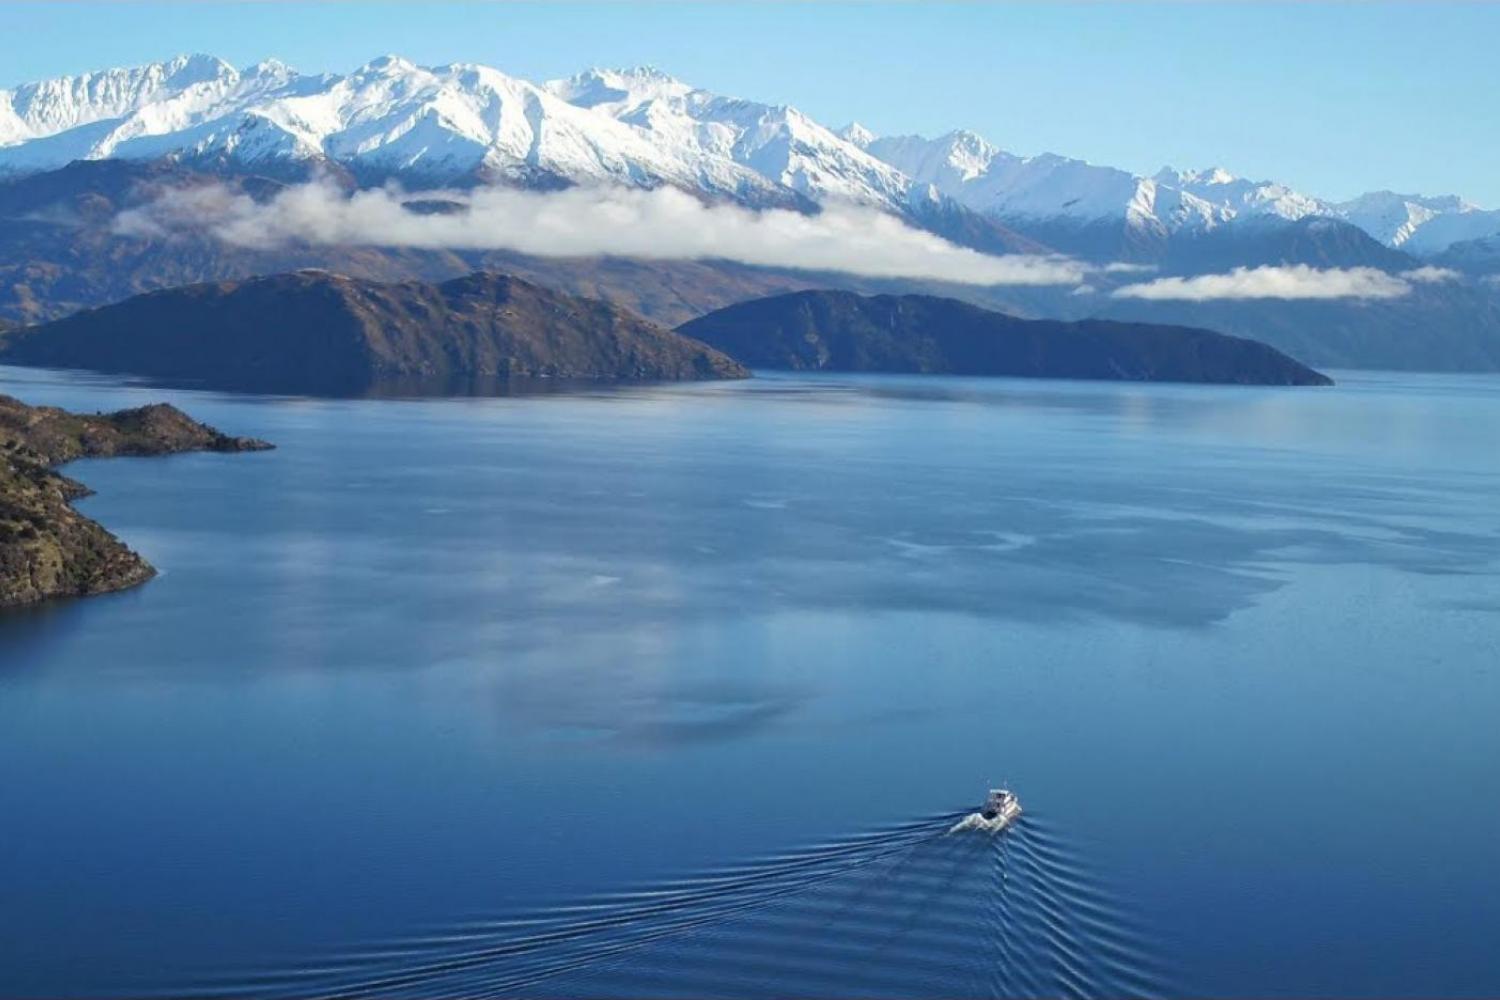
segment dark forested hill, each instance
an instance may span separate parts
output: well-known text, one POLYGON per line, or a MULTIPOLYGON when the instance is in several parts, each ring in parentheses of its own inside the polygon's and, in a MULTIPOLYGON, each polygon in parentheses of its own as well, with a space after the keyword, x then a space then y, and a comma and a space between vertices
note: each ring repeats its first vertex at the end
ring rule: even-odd
POLYGON ((571 296, 505 275, 478 273, 437 284, 418 282, 378 283, 313 270, 259 278, 196 285, 150 293, 8 334, 0 343, 0 359, 7 363, 92 369, 231 388, 281 392, 357 390, 385 379, 477 377, 641 380, 743 377, 745 369, 724 355, 610 303, 571 296))
POLYGON ((1329 384, 1328 378, 1260 342, 1186 327, 1090 320, 1071 322, 1021 319, 956 300, 916 295, 862 296, 842 291, 806 291, 774 296, 727 307, 678 327, 681 332, 718 348, 753 368, 812 370, 935 373, 1093 379, 1294 385, 1329 384))

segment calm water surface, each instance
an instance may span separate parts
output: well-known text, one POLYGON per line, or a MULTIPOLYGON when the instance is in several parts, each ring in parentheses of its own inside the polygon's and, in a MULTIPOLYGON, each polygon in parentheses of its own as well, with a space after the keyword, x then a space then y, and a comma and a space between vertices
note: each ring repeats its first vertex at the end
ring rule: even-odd
POLYGON ((274 453, 86 461, 68 470, 99 492, 81 505, 163 570, 142 589, 0 616, 0 994, 13 995, 372 993, 382 995, 937 995, 1029 993, 1494 994, 1500 991, 1500 673, 1500 378, 1348 374, 1330 391, 885 377, 791 378, 517 398, 327 402, 170 391, 81 376, 0 368, 0 392, 91 411, 167 398, 223 429, 276 441, 274 453), (945 836, 951 821, 1000 780, 1018 789, 1028 815, 1005 837, 945 836))

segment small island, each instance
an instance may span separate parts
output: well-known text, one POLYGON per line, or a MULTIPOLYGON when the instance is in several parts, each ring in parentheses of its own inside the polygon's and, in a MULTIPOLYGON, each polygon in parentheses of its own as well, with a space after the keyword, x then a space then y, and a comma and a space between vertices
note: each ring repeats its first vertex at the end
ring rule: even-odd
POLYGON ((169 404, 157 404, 100 415, 73 414, 59 408, 30 406, 10 396, 0 395, 0 607, 29 604, 52 598, 98 594, 134 586, 155 576, 155 569, 106 529, 73 509, 71 502, 92 492, 85 486, 51 467, 81 457, 146 456, 188 451, 237 452, 267 450, 274 446, 256 439, 230 436, 198 422, 169 404))
POLYGON ((1262 385, 1330 385, 1333 380, 1264 343, 1198 328, 1138 322, 1027 320, 957 300, 925 295, 863 295, 842 291, 799 291, 731 305, 681 325, 677 331, 720 350, 751 368, 843 372, 876 372, 1262 385))

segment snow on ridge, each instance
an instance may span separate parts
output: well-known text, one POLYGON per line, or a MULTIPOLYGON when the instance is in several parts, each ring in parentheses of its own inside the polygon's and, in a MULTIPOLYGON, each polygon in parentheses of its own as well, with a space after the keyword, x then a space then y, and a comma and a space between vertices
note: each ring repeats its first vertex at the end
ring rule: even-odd
MULTIPOLYGON (((99 75, 115 80, 91 106, 52 119, 68 126, 45 133, 15 111, 30 108, 29 89, 0 95, 0 172, 53 169, 79 158, 226 157, 247 164, 325 159, 361 169, 447 180, 475 172, 514 177, 546 172, 572 182, 616 182, 631 185, 677 184, 712 194, 774 200, 773 184, 743 166, 677 148, 670 139, 625 123, 611 121, 567 102, 534 84, 475 63, 423 68, 397 55, 381 56, 344 75, 302 76, 273 61, 259 64, 242 73, 216 60, 211 67, 197 57, 99 75)), ((88 93, 99 90, 88 76, 38 85, 43 92, 88 93)))
POLYGON ((184 56, 136 67, 110 69, 22 84, 11 90, 0 91, 0 146, 56 135, 63 131, 130 114, 157 101, 174 97, 192 88, 218 85, 230 85, 240 77, 235 68, 215 57, 201 54, 184 56))
POLYGON ((641 66, 619 69, 591 68, 566 79, 551 80, 542 84, 543 89, 568 102, 583 107, 596 108, 607 105, 616 108, 622 105, 634 107, 645 101, 659 98, 684 96, 695 89, 653 66, 641 66))
POLYGON ((1456 196, 1428 197, 1378 191, 1335 205, 1278 183, 1241 178, 1221 167, 1159 171, 1149 177, 1052 153, 1019 157, 964 129, 937 137, 879 136, 855 122, 836 132, 790 106, 713 94, 651 66, 589 69, 566 79, 533 83, 477 63, 422 67, 397 55, 383 55, 346 74, 304 75, 272 59, 239 70, 212 55, 185 55, 149 64, 62 77, 0 90, 0 174, 46 170, 83 157, 225 159, 251 165, 329 161, 383 175, 444 182, 471 176, 522 180, 548 176, 572 183, 608 182, 647 187, 664 184, 754 204, 849 203, 901 213, 926 200, 942 198, 1003 221, 1117 222, 1162 233, 1206 229, 1247 220, 1271 221, 1326 217, 1354 224, 1385 244, 1423 255, 1500 233, 1500 212, 1486 212, 1456 196))
POLYGON ((1367 193, 1349 201, 1334 206, 1339 215, 1388 245, 1423 255, 1441 252, 1456 243, 1500 234, 1500 211, 1487 211, 1460 197, 1452 195, 1432 196, 1399 193, 1387 190, 1367 193))
POLYGON ((927 183, 966 207, 1003 218, 1091 220, 1124 219, 1136 222, 1156 222, 1157 184, 1114 168, 1093 166, 1087 162, 1047 153, 1026 157, 1006 152, 973 132, 957 129, 936 139, 908 135, 878 138, 869 145, 870 151, 923 183, 927 183))
POLYGON ((868 150, 868 146, 878 137, 874 133, 857 121, 852 121, 845 126, 835 132, 838 137, 862 149, 868 150))
POLYGON ((789 105, 770 104, 716 94, 690 86, 650 66, 624 70, 591 69, 568 79, 551 81, 543 85, 552 93, 599 114, 661 135, 692 156, 718 156, 750 169, 778 185, 817 201, 829 200, 899 209, 912 197, 912 182, 891 166, 789 105))
POLYGON ((1151 178, 1054 154, 1020 156, 1002 150, 972 132, 958 130, 932 140, 917 135, 875 139, 868 148, 920 181, 931 183, 944 193, 972 209, 1012 219, 1064 219, 1078 222, 1117 221, 1170 232, 1186 228, 1208 228, 1252 216, 1269 216, 1290 220, 1328 212, 1325 204, 1276 183, 1244 180, 1219 167, 1195 171, 1161 170, 1151 178))
POLYGON ((1458 242, 1500 233, 1500 211, 1487 212, 1454 195, 1429 198, 1377 192, 1338 205, 1306 194, 1278 182, 1249 180, 1218 166, 1188 171, 1165 167, 1148 177, 1049 153, 1023 157, 1002 150, 972 132, 957 130, 934 139, 917 136, 878 137, 864 144, 869 151, 967 207, 1005 219, 1022 221, 1063 220, 1077 223, 1118 222, 1168 233, 1245 221, 1292 221, 1324 217, 1351 223, 1387 245, 1424 255, 1437 253, 1458 242))

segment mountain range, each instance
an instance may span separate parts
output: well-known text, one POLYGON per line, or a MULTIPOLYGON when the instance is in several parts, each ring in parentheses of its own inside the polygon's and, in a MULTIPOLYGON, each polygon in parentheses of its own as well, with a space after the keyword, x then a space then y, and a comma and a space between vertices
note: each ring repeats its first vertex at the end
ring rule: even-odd
POLYGON ((134 68, 113 69, 0 89, 0 323, 47 320, 158 288, 317 267, 375 280, 446 280, 478 270, 502 270, 568 293, 607 299, 668 325, 756 295, 810 288, 947 295, 1032 318, 1098 318, 1190 325, 1263 340, 1312 365, 1500 370, 1500 215, 1452 195, 1433 197, 1377 192, 1335 203, 1272 181, 1248 181, 1222 169, 1162 170, 1148 176, 1053 154, 1018 156, 964 130, 936 137, 879 136, 856 123, 834 131, 794 108, 713 94, 650 68, 590 71, 536 84, 478 64, 424 67, 387 55, 345 74, 303 74, 272 60, 241 68, 197 54, 134 68), (351 191, 396 183, 415 212, 455 212, 465 192, 497 186, 541 191, 594 186, 684 190, 705 204, 785 209, 813 217, 840 206, 879 211, 975 251, 1069 257, 1092 269, 1083 283, 1051 287, 861 277, 852 273, 696 257, 528 256, 509 250, 377 240, 244 246, 204 235, 123 231, 117 220, 166 192, 214 185, 260 204, 314 176, 351 191), (1204 278, 1220 284, 1253 268, 1335 270, 1402 292, 1398 297, 1297 298, 1279 292, 1139 296, 1124 290, 1129 284, 1204 278))
POLYGON ((171 159, 284 174, 319 164, 336 165, 367 183, 395 176, 408 183, 434 185, 497 180, 535 185, 607 182, 638 186, 668 184, 757 206, 846 201, 909 214, 949 201, 1006 224, 1118 225, 1156 237, 1202 232, 1238 222, 1294 222, 1312 216, 1345 220, 1385 245, 1421 256, 1438 255, 1457 244, 1500 234, 1500 211, 1485 211, 1460 197, 1373 192, 1345 202, 1330 202, 1275 182, 1240 178, 1222 168, 1159 171, 1147 177, 1054 154, 1019 156, 963 129, 939 137, 877 136, 856 123, 835 132, 791 107, 715 95, 654 69, 590 70, 567 79, 533 83, 478 64, 421 67, 396 56, 382 56, 347 74, 302 74, 273 59, 240 70, 213 56, 191 55, 138 67, 113 69, 25 84, 0 92, 0 173, 11 175, 55 169, 77 159, 171 159))

